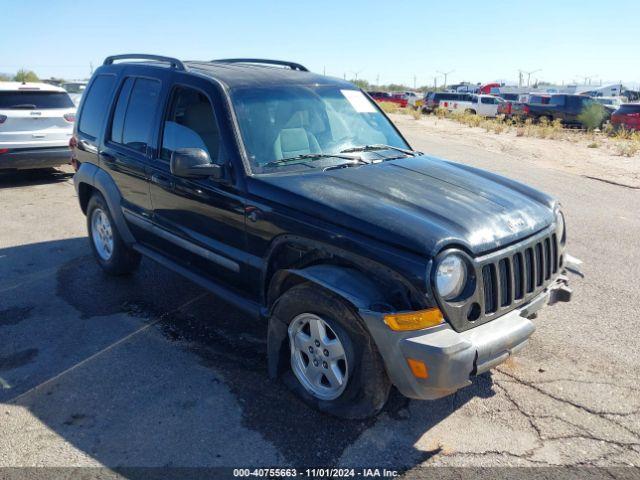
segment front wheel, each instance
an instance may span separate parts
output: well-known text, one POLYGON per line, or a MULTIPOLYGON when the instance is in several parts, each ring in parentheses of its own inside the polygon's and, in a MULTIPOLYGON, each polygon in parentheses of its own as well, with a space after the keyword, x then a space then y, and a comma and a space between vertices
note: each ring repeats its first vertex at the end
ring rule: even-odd
POLYGON ((277 302, 274 315, 288 325, 287 329, 290 358, 290 367, 284 376, 285 383, 308 404, 319 410, 341 418, 360 419, 375 415, 382 409, 388 397, 391 385, 384 368, 383 361, 362 321, 342 299, 314 285, 305 283, 291 288, 277 302))

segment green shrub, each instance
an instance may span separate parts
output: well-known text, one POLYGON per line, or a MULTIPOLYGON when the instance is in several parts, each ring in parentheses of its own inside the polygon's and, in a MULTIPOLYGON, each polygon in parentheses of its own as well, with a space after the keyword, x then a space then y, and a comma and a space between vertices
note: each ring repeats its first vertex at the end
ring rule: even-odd
POLYGON ((380 102, 379 105, 382 110, 386 113, 388 114, 393 113, 398 113, 399 109, 398 104, 397 104, 393 102, 380 102))
POLYGON ((578 116, 577 118, 580 123, 588 130, 593 130, 601 127, 604 121, 607 116, 607 112, 605 107, 598 103, 592 103, 584 108, 578 116))

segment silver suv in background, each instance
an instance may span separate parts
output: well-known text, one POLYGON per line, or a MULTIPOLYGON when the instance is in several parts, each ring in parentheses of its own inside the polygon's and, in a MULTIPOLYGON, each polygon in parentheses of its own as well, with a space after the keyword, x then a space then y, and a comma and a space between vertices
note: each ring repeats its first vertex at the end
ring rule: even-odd
POLYGON ((66 82, 61 85, 63 89, 67 92, 75 105, 78 106, 85 90, 87 85, 87 81, 74 81, 70 82, 66 82))
POLYGON ((69 143, 72 133, 76 108, 68 93, 62 88, 42 83, 0 82, 0 170, 28 169, 54 167, 69 163, 70 159, 69 143))

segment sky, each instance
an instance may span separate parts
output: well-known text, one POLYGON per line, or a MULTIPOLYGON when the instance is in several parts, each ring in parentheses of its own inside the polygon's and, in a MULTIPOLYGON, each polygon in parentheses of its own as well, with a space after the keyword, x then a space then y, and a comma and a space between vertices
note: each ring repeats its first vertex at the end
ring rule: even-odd
POLYGON ((86 78, 108 55, 120 53, 151 53, 200 60, 235 57, 255 57, 294 60, 316 72, 339 77, 366 79, 373 83, 402 83, 412 86, 443 84, 442 72, 450 72, 446 83, 505 81, 512 83, 518 80, 518 70, 535 71, 530 78, 559 83, 583 83, 586 76, 595 84, 621 81, 636 85, 640 80, 639 0, 521 1, 379 1, 229 0, 224 1, 112 0, 0 0, 3 22, 0 50, 0 73, 13 73, 20 68, 34 70, 42 79, 52 76, 74 79, 86 78))

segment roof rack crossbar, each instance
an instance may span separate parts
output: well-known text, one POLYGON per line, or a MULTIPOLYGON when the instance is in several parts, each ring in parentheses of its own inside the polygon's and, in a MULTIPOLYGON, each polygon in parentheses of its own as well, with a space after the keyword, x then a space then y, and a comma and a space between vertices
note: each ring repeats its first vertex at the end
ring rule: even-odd
POLYGON ((287 61, 266 59, 250 58, 233 58, 229 59, 224 59, 212 60, 212 62, 217 63, 251 63, 256 64, 275 65, 288 67, 293 70, 296 70, 306 72, 310 71, 305 67, 298 63, 287 61))
POLYGON ((118 55, 109 56, 104 60, 103 65, 109 65, 113 64, 117 60, 127 60, 131 59, 150 60, 161 62, 169 63, 171 67, 185 72, 186 68, 182 61, 176 58, 156 55, 144 54, 122 54, 118 55))

